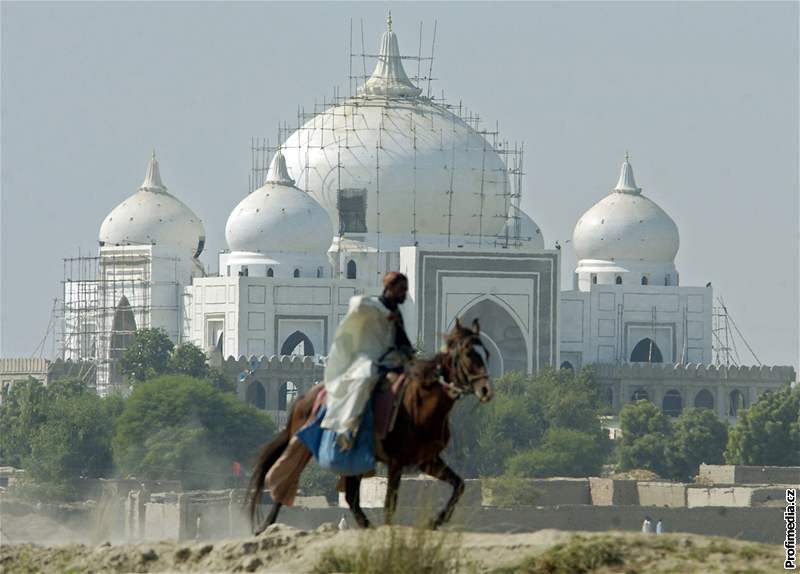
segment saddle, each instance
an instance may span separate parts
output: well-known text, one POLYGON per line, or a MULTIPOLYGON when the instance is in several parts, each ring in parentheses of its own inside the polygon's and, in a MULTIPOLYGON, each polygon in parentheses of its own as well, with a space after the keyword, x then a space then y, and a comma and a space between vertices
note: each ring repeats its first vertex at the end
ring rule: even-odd
POLYGON ((379 441, 384 439, 389 432, 393 429, 406 386, 407 380, 405 373, 389 372, 379 381, 373 393, 373 408, 375 428, 375 439, 379 441))

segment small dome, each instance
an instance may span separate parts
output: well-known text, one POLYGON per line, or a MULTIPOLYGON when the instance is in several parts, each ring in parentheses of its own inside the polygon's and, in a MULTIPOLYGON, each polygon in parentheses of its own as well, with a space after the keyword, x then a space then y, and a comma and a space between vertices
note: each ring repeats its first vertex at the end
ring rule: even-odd
POLYGON ((544 249, 544 238, 540 228, 532 219, 529 215, 516 206, 512 206, 511 212, 517 214, 517 221, 512 217, 508 218, 501 234, 501 238, 508 237, 509 244, 513 243, 517 237, 521 247, 533 249, 544 249))
POLYGON ((205 239, 204 227, 199 217, 186 205, 168 192, 161 180, 159 166, 154 153, 149 162, 145 179, 138 191, 126 199, 111 211, 102 223, 99 234, 99 245, 159 245, 185 252, 197 258, 203 250, 205 239))
POLYGON ((591 260, 657 263, 672 264, 679 248, 679 234, 677 226, 667 213, 654 202, 641 194, 641 190, 636 185, 627 155, 622 167, 619 181, 613 192, 589 209, 577 222, 573 235, 574 246, 578 260, 591 260))
POLYGON ((249 194, 234 209, 228 219, 226 227, 226 240, 231 251, 258 253, 296 252, 313 253, 326 253, 332 241, 333 229, 327 213, 310 195, 298 189, 287 172, 285 158, 279 150, 273 159, 263 186, 249 194))

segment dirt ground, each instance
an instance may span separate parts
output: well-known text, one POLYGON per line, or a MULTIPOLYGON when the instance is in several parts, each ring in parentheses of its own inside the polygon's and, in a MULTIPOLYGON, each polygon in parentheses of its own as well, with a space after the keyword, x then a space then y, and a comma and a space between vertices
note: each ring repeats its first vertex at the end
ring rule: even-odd
POLYGON ((647 535, 623 532, 596 533, 543 530, 534 533, 500 534, 449 532, 436 536, 404 527, 382 527, 371 531, 339 530, 332 524, 325 524, 313 531, 304 531, 278 524, 256 537, 217 541, 169 541, 131 545, 112 545, 108 543, 93 547, 82 545, 42 546, 30 544, 4 544, 0 549, 0 573, 195 572, 332 572, 330 564, 338 564, 337 571, 366 572, 381 571, 385 574, 409 570, 400 568, 402 559, 392 558, 388 563, 398 565, 381 570, 347 565, 340 560, 326 563, 321 559, 335 551, 340 557, 379 551, 385 540, 401 538, 411 545, 400 549, 399 555, 414 553, 413 544, 436 538, 441 544, 438 554, 456 562, 451 571, 510 573, 514 572, 666 573, 752 573, 781 571, 782 547, 719 538, 685 534, 647 535))

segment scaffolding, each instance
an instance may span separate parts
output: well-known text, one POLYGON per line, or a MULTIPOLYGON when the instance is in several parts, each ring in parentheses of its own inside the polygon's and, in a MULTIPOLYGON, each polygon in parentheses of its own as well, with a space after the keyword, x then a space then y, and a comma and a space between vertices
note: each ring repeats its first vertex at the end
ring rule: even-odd
MULTIPOLYGON (((153 327, 154 314, 161 313, 180 317, 179 300, 178 257, 153 256, 149 249, 140 250, 124 248, 118 252, 104 253, 98 256, 79 256, 63 259, 62 295, 58 312, 61 329, 56 335, 59 356, 66 360, 94 362, 97 368, 97 392, 106 395, 120 380, 116 364, 130 344, 137 329, 153 327)), ((172 340, 178 341, 181 335, 178 321, 158 321, 158 326, 163 327, 172 340)))
POLYGON ((760 367, 762 363, 739 328, 730 314, 724 300, 719 296, 712 310, 712 348, 715 365, 728 367, 733 366, 737 367, 742 365, 736 340, 737 336, 760 367))
POLYGON ((459 233, 458 237, 466 237, 467 247, 517 248, 522 246, 520 211, 525 173, 523 166, 524 145, 502 139, 499 128, 485 129, 479 116, 460 102, 456 104, 434 94, 432 87, 437 24, 433 24, 433 37, 428 55, 423 53, 424 27, 420 22, 417 55, 400 55, 404 64, 416 64, 416 73, 408 78, 419 87, 426 87, 424 94, 414 98, 369 97, 359 93, 358 88, 370 78, 373 65, 382 55, 365 50, 363 19, 360 23, 361 51, 353 49, 353 21, 349 20, 348 85, 347 95, 335 86, 332 96, 314 100, 312 107, 298 106, 294 123, 280 122, 274 144, 265 137, 252 138, 250 143, 251 163, 248 193, 263 186, 271 158, 279 148, 287 158, 294 152, 303 173, 292 173, 299 188, 309 193, 309 154, 312 150, 330 154, 337 194, 342 193, 342 153, 357 148, 367 149, 359 134, 363 131, 378 131, 368 194, 374 199, 371 209, 376 221, 374 229, 379 262, 381 256, 383 227, 381 205, 384 141, 389 127, 408 138, 413 160, 411 164, 408 233, 414 245, 418 240, 418 194, 425 177, 418 173, 417 149, 421 136, 440 139, 442 152, 450 156, 443 168, 449 171, 449 184, 438 192, 447 196, 445 222, 442 227, 448 246, 454 246, 452 240, 457 235, 454 223, 455 205, 460 193, 470 193, 477 197, 475 212, 465 215, 477 220, 477 232, 459 233), (455 174, 458 169, 474 169, 474 166, 454 166, 458 150, 480 153, 480 184, 468 191, 455 188, 455 174), (466 125, 479 137, 470 139, 476 147, 456 149, 456 138, 444 149, 445 127, 435 125, 434 116, 449 116, 453 132, 466 125), (367 125, 363 109, 382 105, 383 110, 378 125, 367 125), (487 190, 502 197, 500 213, 487 209, 489 198, 487 190), (408 106, 408 123, 398 119, 398 114, 388 115, 386 110, 398 106, 408 106), (487 166, 487 156, 492 153, 500 157, 503 167, 487 166), (505 223, 499 232, 486 232, 488 228, 496 229, 497 217, 505 223))

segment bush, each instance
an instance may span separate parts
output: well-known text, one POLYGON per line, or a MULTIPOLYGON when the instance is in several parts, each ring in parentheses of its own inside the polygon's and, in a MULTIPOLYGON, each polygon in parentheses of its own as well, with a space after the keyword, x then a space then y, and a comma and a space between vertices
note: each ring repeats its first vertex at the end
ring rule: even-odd
POLYGON ((534 486, 532 481, 523 477, 509 474, 506 474, 499 477, 493 478, 486 478, 482 480, 482 484, 486 486, 490 494, 491 505, 505 507, 528 506, 536 506, 543 492, 534 486))
POLYGON ((334 572, 345 572, 352 574, 460 574, 470 567, 459 556, 458 548, 460 540, 453 534, 445 532, 434 532, 420 528, 412 529, 397 527, 391 527, 377 531, 365 533, 361 538, 358 547, 354 550, 344 550, 329 548, 322 553, 312 571, 316 574, 328 574, 334 572))
POLYGON ((729 434, 725 459, 729 464, 791 466, 800 465, 800 385, 793 389, 788 385, 777 391, 764 393, 752 407, 739 414, 737 422, 729 434))
POLYGON ((624 405, 620 413, 620 422, 622 435, 617 448, 620 470, 641 469, 651 470, 660 476, 666 476, 671 472, 667 459, 667 448, 671 438, 671 428, 668 419, 655 405, 645 399, 624 405))
POLYGON ((524 477, 552 477, 556 476, 579 477, 598 475, 608 452, 607 437, 601 433, 591 434, 577 430, 559 427, 551 427, 547 432, 540 447, 514 455, 506 462, 506 472, 512 475, 524 477))
POLYGON ((231 477, 231 468, 234 461, 245 463, 256 454, 257 447, 275 433, 275 424, 268 415, 244 403, 234 396, 216 389, 209 382, 179 375, 166 375, 138 384, 134 388, 116 425, 113 443, 114 460, 123 474, 150 479, 180 479, 187 488, 225 487, 231 477))

